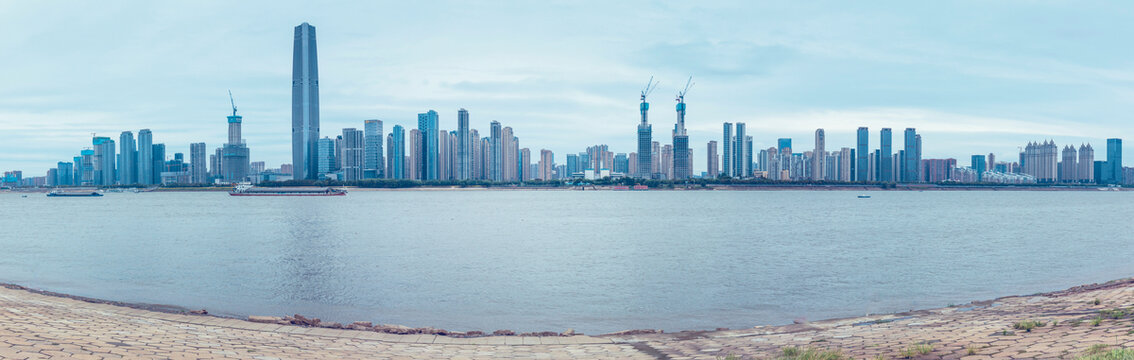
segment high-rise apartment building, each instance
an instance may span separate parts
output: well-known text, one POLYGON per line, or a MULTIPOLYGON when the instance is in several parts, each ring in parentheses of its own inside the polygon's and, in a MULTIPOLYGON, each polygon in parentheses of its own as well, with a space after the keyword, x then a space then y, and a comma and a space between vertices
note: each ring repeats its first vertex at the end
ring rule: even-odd
POLYGON ((825 164, 826 159, 825 142, 825 134, 824 129, 820 128, 815 131, 815 147, 813 151, 813 155, 811 161, 811 180, 824 180, 825 164))
POLYGON ((719 156, 717 152, 717 141, 709 141, 707 145, 707 177, 711 178, 715 178, 720 175, 719 162, 719 156))
POLYGON ((920 155, 919 136, 916 132, 916 128, 906 128, 904 134, 904 152, 902 162, 902 172, 901 181, 908 183, 920 181, 920 155))
POLYGON ((732 159, 733 177, 738 178, 745 178, 749 177, 750 173, 747 168, 751 160, 746 158, 746 144, 745 123, 737 122, 735 126, 734 142, 731 150, 733 151, 734 155, 732 159))
POLYGON ((723 125, 722 154, 722 171, 726 176, 735 177, 735 169, 732 164, 732 159, 735 155, 733 148, 735 142, 733 132, 733 124, 726 121, 723 125))
POLYGON ((94 185, 114 185, 116 181, 115 165, 116 157, 115 142, 108 137, 94 137, 92 141, 94 153, 93 155, 94 165, 94 185))
POLYGON ((1040 183, 1052 183, 1057 181, 1058 152, 1058 148, 1054 142, 1049 140, 1042 142, 1031 142, 1025 147, 1024 156, 1023 172, 1033 176, 1040 183))
POLYGON ((205 143, 201 142, 202 143, 190 143, 190 163, 189 167, 190 177, 190 182, 196 184, 208 183, 208 169, 206 164, 207 152, 205 143))
POLYGON ((502 129, 501 124, 497 121, 491 121, 490 126, 489 149, 488 153, 489 157, 489 171, 490 173, 489 180, 498 182, 504 180, 503 172, 502 129))
POLYGON ((387 178, 396 179, 406 179, 404 159, 405 155, 405 135, 404 128, 400 125, 395 125, 392 129, 387 141, 388 147, 388 155, 387 178))
POLYGON ((293 178, 299 180, 319 178, 318 150, 319 136, 319 97, 316 37, 315 27, 305 22, 294 29, 292 101, 292 150, 293 178))
POLYGON ((371 179, 384 178, 386 170, 384 153, 383 148, 383 121, 375 119, 364 120, 364 154, 363 179, 371 179))
POLYGON ((472 161, 472 138, 470 138, 469 119, 469 113, 466 109, 462 108, 458 110, 457 147, 457 174, 456 178, 459 180, 467 180, 472 178, 472 173, 471 169, 472 161))
POLYGON ((1095 176, 1093 167, 1094 159, 1093 149, 1090 144, 1081 144, 1078 151, 1079 157, 1078 163, 1079 167, 1077 173, 1078 182, 1085 183, 1095 183, 1095 176))
POLYGON ((334 173, 335 169, 337 149, 335 147, 335 140, 328 137, 324 137, 318 141, 317 154, 317 162, 318 167, 317 178, 322 179, 328 175, 334 173))
POLYGON ((1075 147, 1071 145, 1067 145, 1062 150, 1062 160, 1060 164, 1060 171, 1059 178, 1060 182, 1069 183, 1078 182, 1078 155, 1075 147))
POLYGON ((118 184, 129 185, 138 183, 136 178, 137 172, 137 149, 135 140, 132 132, 128 131, 123 131, 120 135, 119 146, 120 146, 117 176, 118 184))
POLYGON ((550 180, 554 179, 553 172, 555 167, 554 162, 554 155, 551 150, 543 149, 540 152, 539 169, 539 173, 537 177, 542 180, 550 180))

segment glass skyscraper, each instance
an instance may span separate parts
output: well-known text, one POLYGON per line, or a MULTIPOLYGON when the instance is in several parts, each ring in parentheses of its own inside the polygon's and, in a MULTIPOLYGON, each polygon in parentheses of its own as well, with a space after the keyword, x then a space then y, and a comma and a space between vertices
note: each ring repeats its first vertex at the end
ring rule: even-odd
POLYGON ((149 129, 142 129, 138 132, 137 145, 137 180, 138 184, 149 185, 155 184, 161 180, 154 181, 153 170, 153 163, 152 134, 149 129))
POLYGON ((892 151, 892 132, 890 128, 882 128, 880 134, 880 154, 877 168, 879 173, 877 177, 877 181, 884 182, 889 182, 894 180, 892 166, 893 168, 892 151))
POLYGON ((372 119, 364 121, 364 140, 365 144, 364 149, 364 163, 363 179, 369 179, 380 178, 384 177, 385 167, 383 159, 383 124, 381 120, 372 119))
POLYGON ((421 149, 421 153, 417 154, 419 174, 418 175, 420 180, 438 180, 438 113, 432 109, 427 112, 418 114, 418 129, 422 135, 421 149))
POLYGON ((1112 184, 1124 184, 1124 177, 1122 165, 1122 140, 1117 138, 1107 139, 1107 158, 1105 166, 1107 167, 1108 177, 1105 182, 1112 184))
POLYGON ((857 131, 857 140, 855 158, 856 164, 854 181, 864 182, 869 180, 869 174, 867 170, 869 167, 869 142, 868 127, 859 127, 857 131))
POLYGON ((317 156, 319 136, 319 108, 316 33, 314 27, 305 22, 295 27, 293 55, 292 112, 292 152, 293 178, 299 180, 317 178, 319 169, 317 156))
POLYGON ((465 108, 458 109, 457 151, 457 174, 456 178, 459 180, 467 180, 472 178, 472 139, 470 138, 469 119, 469 113, 465 108))

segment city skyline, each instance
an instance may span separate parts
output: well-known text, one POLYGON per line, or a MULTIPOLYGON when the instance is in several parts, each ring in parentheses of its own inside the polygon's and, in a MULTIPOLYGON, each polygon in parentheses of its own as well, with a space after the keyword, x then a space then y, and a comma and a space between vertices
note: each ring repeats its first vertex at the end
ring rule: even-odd
MULTIPOLYGON (((966 159, 972 154, 991 152, 1009 159, 1026 142, 1049 138, 1060 144, 1092 143, 1101 150, 1106 138, 1128 138, 1118 112, 1101 110, 1124 108, 1121 86, 1129 76, 1121 62, 1125 49, 1086 62, 1076 56, 1040 56, 1019 65, 994 58, 1015 51, 1027 54, 1036 50, 1011 47, 981 58, 962 50, 957 61, 1004 70, 998 73, 962 71, 925 58, 927 51, 878 53, 911 57, 873 62, 861 55, 829 57, 799 41, 801 33, 768 34, 772 31, 794 29, 779 21, 755 29, 751 39, 728 38, 718 27, 662 40, 677 30, 609 39, 578 55, 545 63, 533 59, 527 46, 564 25, 553 21, 546 30, 504 42, 478 42, 469 46, 493 44, 495 51, 460 62, 412 56, 417 45, 402 44, 414 38, 401 22, 377 29, 352 21, 343 8, 315 9, 301 17, 276 12, 243 28, 222 23, 226 18, 251 13, 250 6, 239 6, 216 20, 211 34, 229 35, 231 45, 200 45, 214 37, 177 28, 191 19, 172 16, 148 38, 126 37, 115 44, 116 51, 165 42, 124 65, 105 66, 111 50, 93 49, 91 67, 77 66, 89 74, 66 81, 42 76, 44 69, 32 62, 60 63, 51 54, 89 49, 68 40, 45 48, 32 40, 65 34, 68 27, 50 28, 64 20, 34 5, 6 4, 5 12, 46 21, 34 26, 18 20, 1 26, 29 26, 0 44, 4 49, 26 49, 27 56, 2 61, 14 70, 12 81, 0 86, 0 141, 0 167, 38 174, 87 145, 90 132, 119 141, 120 132, 150 129, 170 153, 190 153, 189 143, 223 144, 225 137, 211 122, 225 110, 225 90, 232 88, 241 98, 247 145, 254 149, 253 160, 266 161, 272 168, 288 162, 287 117, 286 76, 293 44, 280 37, 305 20, 322 27, 322 135, 338 134, 342 128, 360 128, 364 119, 381 119, 387 128, 397 125, 413 129, 414 115, 433 109, 439 111, 439 129, 457 130, 457 108, 470 109, 470 128, 486 133, 490 121, 501 121, 523 134, 524 145, 561 154, 577 152, 589 144, 608 144, 616 154, 637 151, 633 133, 641 118, 634 108, 642 82, 654 74, 662 83, 654 97, 651 122, 669 130, 676 120, 670 100, 689 73, 700 83, 688 99, 690 110, 686 120, 695 174, 705 171, 706 141, 719 139, 721 122, 745 123, 756 149, 768 148, 781 136, 806 144, 817 127, 825 129, 828 149, 854 145, 855 127, 913 129, 928 137, 924 157, 966 159), (875 86, 861 85, 866 95, 832 94, 822 86, 836 78, 791 77, 771 73, 822 60, 853 68, 900 64, 895 73, 879 72, 869 81, 915 93, 879 92, 875 86), (88 87, 86 77, 114 76, 110 90, 74 96, 88 87), (637 53, 611 59, 610 47, 644 36, 637 53), (1000 90, 987 100, 974 101, 958 88, 981 85, 1000 90), (1074 90, 1107 95, 1101 107, 1069 94, 1074 90), (155 90, 146 73, 174 88, 137 99, 141 90, 155 90), (945 82, 926 68, 962 75, 973 82, 945 82), (578 72, 576 78, 549 75, 535 66, 571 72, 583 66, 595 69, 578 72), (185 46, 202 49, 203 57, 174 50, 185 46), (392 32, 405 35, 393 46, 382 37, 392 32), (715 55, 717 63, 689 58, 696 53, 715 55), (1051 101, 1066 94, 1051 85, 1067 84, 1067 101, 1051 101), (179 71, 177 65, 199 59, 205 62, 179 71), (513 59, 493 66, 504 54, 515 55, 513 59), (1042 93, 1022 89, 1039 83, 1042 93), (751 87, 753 77, 768 85, 751 87), (224 58, 208 56, 224 51, 224 58)), ((701 19, 734 9, 751 16, 761 5, 713 3, 677 22, 680 30, 697 30, 701 19)), ((539 7, 505 3, 501 17, 510 19, 550 11, 539 7)), ((605 13, 579 19, 591 22, 627 16, 630 5, 608 5, 605 13)), ((119 5, 91 12, 92 19, 109 19, 136 10, 119 5)), ((451 43, 432 39, 455 32, 446 27, 419 37, 440 50, 451 43)), ((651 15, 665 17, 675 4, 634 4, 651 15)), ((1028 8, 1042 16, 1067 11, 1092 14, 1100 9, 1067 9, 1050 4, 1047 9, 1028 8)), ((956 46, 960 39, 940 39, 920 32, 910 38, 956 46)), ((868 31, 907 29, 901 22, 883 21, 868 31)), ((1075 45, 1060 37, 1046 44, 1053 49, 1072 49, 1075 45)), ((180 9, 180 5, 131 4, 140 9, 180 9)), ((919 6, 904 6, 883 14, 917 14, 919 6)), ((671 143, 669 131, 653 131, 653 141, 671 143)), ((800 9, 774 8, 770 13, 799 17, 800 9)), ((597 35, 585 33, 565 41, 564 47, 597 35)), ((828 45, 838 36, 824 32, 815 40, 828 45)), ((985 5, 988 11, 1009 11, 1012 5, 985 5)), ((851 21, 856 12, 841 17, 820 11, 818 15, 851 21)), ((119 26, 147 29, 154 24, 126 23, 119 26)), ((851 39, 850 47, 867 44, 864 39, 851 39)), ((842 31, 848 24, 836 21, 831 27, 842 31)), ((1078 23, 1082 32, 1093 33, 1086 23, 1078 23)), ((978 22, 971 24, 988 31, 991 25, 978 22)), ((361 14, 375 8, 358 5, 361 14)), ((1006 37, 1029 38, 1016 32, 1006 37)))

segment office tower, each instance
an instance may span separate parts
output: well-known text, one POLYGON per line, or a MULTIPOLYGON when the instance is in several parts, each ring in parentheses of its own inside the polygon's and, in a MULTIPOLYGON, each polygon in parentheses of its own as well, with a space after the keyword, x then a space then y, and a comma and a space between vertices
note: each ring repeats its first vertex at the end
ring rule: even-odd
POLYGON ((745 137, 744 159, 745 163, 745 177, 751 177, 753 174, 754 165, 753 167, 753 137, 749 135, 745 137))
POLYGON ((59 186, 63 186, 74 185, 73 181, 74 179, 73 167, 73 163, 67 162, 58 162, 57 164, 55 176, 54 185, 59 186))
POLYGON ((322 179, 326 177, 326 175, 331 174, 335 171, 334 166, 336 162, 335 156, 337 151, 335 148, 335 140, 328 137, 324 137, 318 141, 317 156, 316 164, 318 165, 317 178, 322 179))
POLYGON ((190 143, 190 163, 189 167, 190 175, 189 183, 200 184, 208 182, 208 170, 205 162, 206 160, 206 143, 190 143))
POLYGON ((1093 168, 1094 158, 1093 149, 1090 144, 1081 145, 1078 151, 1079 155, 1077 177, 1077 181, 1083 183, 1093 183, 1095 180, 1093 168))
POLYGON ((492 121, 490 124, 490 139, 489 158, 490 156, 489 169, 490 175, 489 180, 496 182, 504 181, 502 167, 503 163, 502 144, 502 131, 501 124, 497 121, 492 121))
POLYGON ((565 172, 566 170, 566 177, 572 177, 576 173, 583 171, 578 167, 579 159, 577 154, 567 154, 566 157, 565 172))
POLYGON ((746 134, 745 133, 746 124, 739 122, 735 124, 735 132, 733 137, 734 141, 732 145, 732 151, 733 155, 731 162, 733 177, 738 178, 747 178, 749 174, 746 170, 745 147, 746 134))
POLYGON ((137 145, 136 168, 136 177, 137 183, 144 185, 157 184, 153 177, 153 165, 152 132, 148 129, 141 129, 138 133, 137 145))
POLYGON ((552 151, 545 149, 541 149, 540 153, 539 168, 538 178, 542 180, 553 180, 553 172, 555 167, 554 162, 554 156, 552 151))
POLYGON ((421 153, 417 154, 418 178, 424 180, 438 180, 438 113, 432 109, 427 112, 418 114, 418 128, 421 138, 420 148, 421 153))
POLYGON ((826 157, 825 144, 825 134, 824 129, 820 128, 815 131, 815 147, 813 151, 813 155, 811 161, 811 180, 825 180, 824 174, 826 157))
POLYGON ((466 109, 462 108, 458 110, 458 128, 456 136, 457 143, 456 144, 457 161, 456 166, 457 170, 456 179, 461 180, 467 180, 471 178, 472 150, 472 145, 469 130, 469 114, 466 109))
POLYGON ((613 165, 611 168, 612 173, 628 174, 630 161, 627 153, 616 153, 613 158, 613 165))
POLYGON ((162 184, 162 173, 165 172, 166 164, 165 145, 161 143, 152 145, 152 168, 153 172, 152 176, 155 184, 162 184))
POLYGON ((128 131, 123 131, 120 135, 119 145, 120 149, 119 153, 120 160, 118 165, 117 178, 119 184, 128 185, 137 183, 137 148, 134 137, 132 132, 128 131))
POLYGON ((338 171, 342 169, 342 162, 343 156, 342 152, 343 146, 343 137, 340 135, 336 135, 336 138, 334 139, 335 159, 335 164, 332 169, 334 171, 338 171))
POLYGON ((735 176, 734 168, 732 165, 732 159, 735 155, 735 151, 733 151, 733 146, 735 142, 733 134, 733 124, 728 122, 724 122, 723 125, 722 154, 722 173, 730 178, 735 176))
POLYGON ((344 128, 342 131, 342 148, 340 152, 342 155, 342 180, 347 181, 355 181, 362 180, 365 166, 365 138, 364 131, 357 130, 356 128, 344 128))
POLYGON ((1120 185, 1124 184, 1124 177, 1122 163, 1122 140, 1117 138, 1107 139, 1107 157, 1106 164, 1109 174, 1106 183, 1120 185))
POLYGON ((315 179, 319 177, 319 166, 317 158, 319 135, 319 97, 316 37, 315 27, 305 22, 295 28, 294 36, 293 59, 292 108, 292 150, 293 178, 298 180, 315 179))
POLYGON ((405 152, 405 137, 404 128, 400 125, 395 125, 392 130, 388 139, 389 156, 387 161, 389 165, 387 170, 388 178, 395 179, 405 179, 406 175, 404 171, 405 166, 404 162, 405 152))
POLYGON ((1078 155, 1075 147, 1071 145, 1066 145, 1062 151, 1062 160, 1060 164, 1060 171, 1059 178, 1060 182, 1071 183, 1078 181, 1078 175, 1077 173, 1079 166, 1077 161, 1078 155))
POLYGON ((644 178, 648 179, 653 177, 653 173, 656 173, 657 161, 652 146, 652 126, 648 122, 648 116, 649 104, 646 100, 647 96, 656 88, 652 76, 646 87, 641 93, 641 101, 640 108, 641 120, 637 130, 637 142, 638 164, 634 171, 636 177, 644 178))
MULTIPOLYGON (((248 175, 250 159, 250 151, 242 138, 242 116, 237 115, 237 108, 233 105, 233 112, 231 116, 227 116, 228 130, 228 141, 221 147, 222 151, 218 159, 221 170, 219 174, 223 182, 229 183, 233 183, 245 181, 248 175)), ((202 167, 204 160, 202 151, 202 167)))
POLYGON ((982 155, 971 155, 971 167, 976 174, 976 181, 980 182, 984 181, 983 176, 987 169, 985 162, 986 158, 982 155))
POLYGON ((880 143, 879 176, 877 181, 882 182, 889 182, 894 181, 893 175, 892 152, 892 132, 890 128, 882 128, 880 134, 880 143))
POLYGON ((864 182, 869 181, 869 174, 867 170, 869 166, 869 144, 868 127, 859 127, 857 131, 857 139, 855 156, 856 156, 855 176, 854 181, 864 182))
POLYGON ((717 152, 717 141, 709 141, 707 145, 707 176, 711 178, 715 178, 720 175, 719 162, 719 156, 717 152))
POLYGON ((364 120, 364 160, 363 179, 376 179, 385 177, 385 158, 383 150, 383 122, 374 118, 369 120, 364 120))
POLYGON ((93 184, 105 186, 108 185, 114 185, 116 180, 115 171, 115 162, 116 158, 114 141, 107 137, 94 137, 92 141, 94 150, 93 159, 94 162, 93 167, 94 171, 93 184))
POLYGON ((918 135, 915 128, 906 128, 904 132, 904 157, 902 161, 902 165, 903 171, 901 180, 908 183, 920 181, 920 174, 919 170, 920 158, 920 153, 918 149, 918 135))

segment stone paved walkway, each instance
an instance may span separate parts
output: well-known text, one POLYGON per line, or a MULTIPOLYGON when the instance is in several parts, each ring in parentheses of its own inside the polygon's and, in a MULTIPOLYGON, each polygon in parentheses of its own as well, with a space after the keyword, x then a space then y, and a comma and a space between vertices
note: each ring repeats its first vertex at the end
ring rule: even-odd
POLYGON ((747 359, 775 358, 787 346, 833 349, 855 358, 903 358, 902 351, 922 343, 929 352, 911 357, 929 359, 1073 358, 1095 343, 1134 348, 1134 281, 1127 280, 1026 297, 1011 297, 967 305, 906 313, 737 330, 625 336, 520 337, 516 336, 461 339, 430 335, 396 335, 373 332, 285 326, 203 316, 162 313, 36 294, 27 291, 0 288, 0 359, 73 358, 77 359, 124 358, 367 359, 715 359, 731 354, 747 359), (1029 319, 1042 321, 1046 325, 1029 331, 1013 329, 1013 323, 1029 319), (1116 309, 1126 310, 1109 317, 1103 312, 1116 309))

